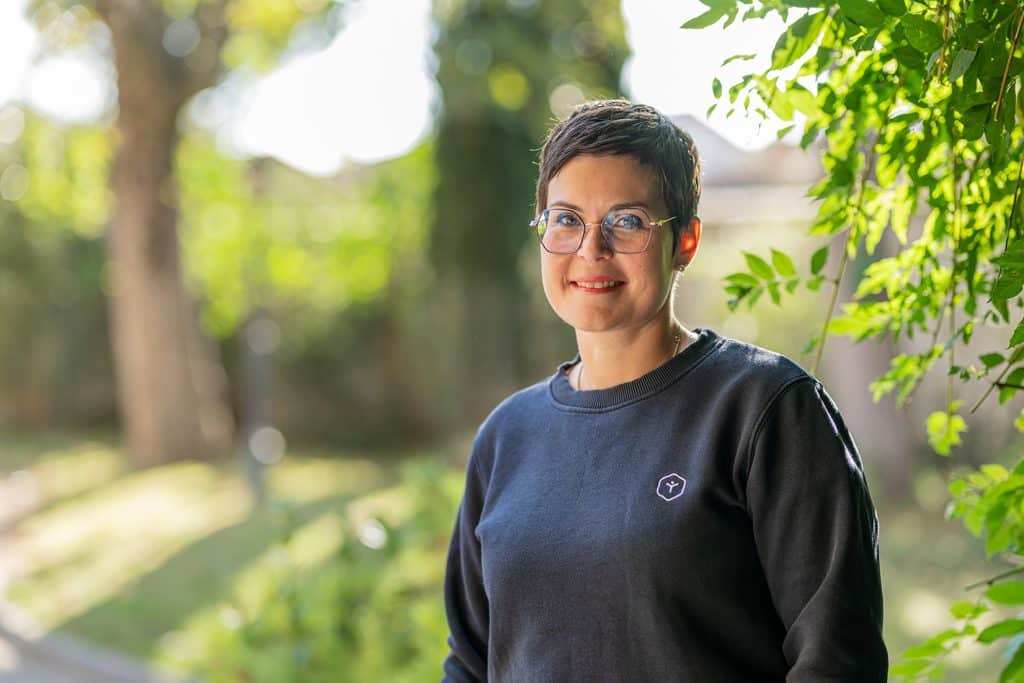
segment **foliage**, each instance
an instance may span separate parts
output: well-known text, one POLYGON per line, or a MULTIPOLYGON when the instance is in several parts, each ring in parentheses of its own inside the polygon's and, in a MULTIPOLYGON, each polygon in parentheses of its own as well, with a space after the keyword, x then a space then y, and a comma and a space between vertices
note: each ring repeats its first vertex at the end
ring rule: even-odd
POLYGON ((362 519, 333 519, 336 540, 330 554, 319 563, 305 566, 296 559, 301 534, 285 505, 280 507, 279 540, 270 566, 249 578, 248 589, 206 613, 188 628, 197 636, 197 650, 175 665, 210 683, 244 681, 275 683, 405 681, 409 683, 436 678, 447 650, 447 630, 440 590, 444 564, 443 557, 462 486, 462 477, 435 461, 406 462, 397 488, 405 505, 399 518, 387 521, 384 514, 371 514, 362 519))
MULTIPOLYGON (((211 40, 214 33, 224 32, 223 40, 215 40, 220 46, 219 61, 228 69, 268 70, 277 63, 280 54, 288 49, 295 34, 312 27, 326 25, 335 31, 341 24, 342 4, 329 0, 145 0, 140 7, 152 17, 159 17, 161 31, 167 31, 173 23, 178 22, 172 34, 180 44, 189 46, 182 51, 193 68, 208 66, 199 63, 208 57, 201 39, 211 40)), ((117 0, 30 0, 28 14, 41 31, 42 38, 48 51, 59 51, 74 46, 95 44, 98 34, 95 23, 101 11, 121 11, 117 0)))
POLYGON ((404 157, 369 168, 353 168, 332 179, 311 179, 266 159, 247 162, 222 156, 208 137, 195 133, 185 140, 178 151, 177 174, 181 195, 183 247, 186 271, 205 298, 204 325, 219 337, 233 333, 257 305, 288 318, 291 343, 324 333, 333 318, 353 304, 371 302, 384 296, 392 285, 401 287, 402 267, 413 268, 427 235, 429 196, 434 184, 431 144, 424 144, 404 157))
MULTIPOLYGON (((245 161, 222 153, 207 133, 189 129, 177 153, 183 265, 191 290, 201 298, 204 328, 219 339, 231 339, 256 305, 264 307, 287 334, 282 336, 282 354, 310 371, 280 365, 282 383, 295 386, 296 395, 350 404, 345 421, 332 414, 330 424, 349 431, 382 432, 360 416, 363 410, 387 417, 381 403, 354 401, 339 377, 324 370, 352 360, 351 348, 372 349, 366 338, 372 327, 371 311, 414 305, 431 280, 424 252, 430 218, 430 196, 436 181, 432 144, 425 143, 403 157, 370 166, 350 166, 334 177, 311 178, 270 160, 245 161)), ((16 139, 0 148, 0 269, 4 274, 0 303, 10 324, 0 336, 0 384, 8 393, 0 411, 20 421, 53 419, 66 423, 113 418, 113 385, 105 298, 111 287, 104 240, 113 202, 106 178, 112 162, 112 134, 109 125, 60 125, 10 104, 0 110, 1 120, 17 122, 16 139)), ((295 433, 318 429, 308 409, 296 414, 295 433)), ((228 366, 234 363, 235 346, 224 347, 228 366)), ((395 420, 388 418, 387 433, 395 432, 395 420)))
POLYGON ((0 340, 0 384, 3 388, 0 414, 22 422, 49 420, 79 423, 102 416, 112 381, 106 349, 108 324, 104 312, 105 249, 100 236, 110 203, 105 174, 110 161, 103 126, 61 127, 10 104, 0 107, 0 285, 0 304, 5 324, 0 340))
MULTIPOLYGON (((691 29, 778 14, 789 24, 776 43, 768 71, 746 75, 726 91, 730 110, 793 122, 779 134, 799 134, 803 148, 823 137, 825 178, 809 191, 820 203, 811 233, 843 244, 834 270, 826 274, 828 245, 816 251, 803 275, 785 255, 773 250, 770 260, 748 253, 748 270, 725 278, 731 307, 754 305, 765 292, 776 304, 800 286, 815 290, 827 282, 832 296, 821 331, 807 346, 816 350, 815 372, 828 335, 840 334, 855 339, 913 340, 913 351, 895 356, 888 371, 871 385, 876 398, 894 391, 900 404, 908 399, 924 376, 944 360, 948 377, 945 408, 928 417, 929 442, 938 453, 948 455, 968 426, 957 395, 980 384, 985 389, 971 413, 997 388, 1001 404, 1024 387, 1024 324, 1020 294, 1024 284, 1024 231, 1022 227, 1021 175, 1024 168, 1023 5, 1005 0, 702 0, 707 10, 683 25, 691 29), (847 264, 860 253, 871 261, 857 279, 853 300, 834 313, 847 264), (981 328, 999 336, 996 348, 985 348, 976 361, 958 356, 981 328), (899 245, 894 255, 882 256, 875 251, 887 233, 899 245)), ((951 514, 963 518, 972 533, 986 535, 989 552, 1020 558, 1024 523, 1016 511, 1024 509, 1023 464, 1010 476, 989 466, 951 485, 955 500, 951 514)), ((944 632, 908 653, 892 672, 909 678, 942 674, 936 657, 949 651, 958 639, 976 636, 974 620, 987 612, 989 603, 1018 605, 1016 593, 996 582, 975 604, 956 603, 953 614, 966 622, 962 629, 944 632)), ((976 637, 985 644, 1018 631, 1016 617, 997 621, 976 637)), ((1024 650, 1017 639, 1001 680, 1024 680, 1024 650)), ((723 86, 717 80, 712 87, 723 103, 723 86)))
POLYGON ((110 132, 105 126, 78 126, 65 128, 30 114, 24 117, 24 126, 21 137, 19 161, 25 170, 25 193, 17 197, 19 208, 29 220, 48 233, 47 239, 57 239, 53 227, 67 228, 84 237, 95 238, 102 234, 110 211, 111 196, 106 182, 111 163, 111 150, 107 140, 110 132))

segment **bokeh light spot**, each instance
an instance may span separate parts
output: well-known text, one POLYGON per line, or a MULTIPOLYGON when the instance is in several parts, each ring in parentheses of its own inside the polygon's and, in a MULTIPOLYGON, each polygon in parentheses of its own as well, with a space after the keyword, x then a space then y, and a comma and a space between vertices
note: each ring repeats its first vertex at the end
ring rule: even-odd
POLYGON ((246 342, 255 353, 264 355, 272 353, 278 348, 281 334, 280 329, 276 322, 268 318, 259 318, 249 323, 246 328, 246 342))
POLYGON ((372 518, 362 523, 359 528, 358 533, 359 540, 366 546, 373 549, 380 549, 387 543, 387 531, 378 519, 372 518))
POLYGON ((505 109, 512 111, 518 111, 524 107, 529 97, 530 91, 529 83, 523 73, 514 67, 506 66, 501 66, 491 69, 488 78, 490 94, 495 103, 505 109))
POLYGON ((21 109, 13 105, 0 108, 0 144, 10 144, 18 140, 22 133, 24 128, 24 115, 21 109))
POLYGON ((555 88, 551 93, 549 100, 549 105, 552 112, 559 120, 566 118, 575 106, 581 103, 585 100, 585 96, 581 89, 575 84, 571 83, 563 83, 555 88))
POLYGON ((285 454, 286 444, 284 436, 279 430, 269 426, 264 426, 255 430, 249 437, 249 451, 254 459, 266 465, 271 465, 281 460, 285 454))
POLYGON ((0 197, 9 201, 18 201, 26 192, 29 185, 29 176, 25 167, 17 163, 13 163, 8 166, 0 177, 0 197))
POLYGON ((189 54, 198 46, 200 39, 200 32, 196 22, 192 19, 187 17, 173 22, 164 31, 162 42, 165 50, 172 56, 181 58, 189 54))

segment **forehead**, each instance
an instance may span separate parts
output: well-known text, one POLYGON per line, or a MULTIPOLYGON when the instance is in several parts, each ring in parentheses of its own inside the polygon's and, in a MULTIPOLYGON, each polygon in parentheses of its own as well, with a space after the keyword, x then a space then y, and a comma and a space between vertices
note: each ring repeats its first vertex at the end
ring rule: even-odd
POLYGON ((662 203, 659 182, 654 171, 631 156, 625 155, 598 155, 586 154, 573 157, 550 179, 548 186, 548 205, 567 203, 589 210, 599 211, 611 205, 623 203, 634 203, 651 208, 662 208, 662 203))

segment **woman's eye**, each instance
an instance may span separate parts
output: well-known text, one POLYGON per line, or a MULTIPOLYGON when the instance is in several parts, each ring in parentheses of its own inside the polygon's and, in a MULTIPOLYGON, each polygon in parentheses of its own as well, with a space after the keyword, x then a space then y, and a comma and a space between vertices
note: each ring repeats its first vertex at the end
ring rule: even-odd
POLYGON ((634 229, 643 227, 644 222, 642 218, 635 214, 619 214, 615 219, 613 224, 615 228, 634 229))
POLYGON ((555 225, 566 227, 572 227, 578 225, 579 219, 574 214, 568 213, 560 213, 554 214, 552 222, 555 225))

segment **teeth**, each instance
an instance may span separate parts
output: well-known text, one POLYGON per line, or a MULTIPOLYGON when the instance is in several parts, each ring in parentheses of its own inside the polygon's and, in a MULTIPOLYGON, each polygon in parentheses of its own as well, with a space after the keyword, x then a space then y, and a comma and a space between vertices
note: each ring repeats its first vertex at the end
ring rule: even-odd
POLYGON ((580 287, 596 289, 601 288, 607 288, 615 286, 622 283, 618 281, 605 281, 601 282, 575 282, 580 287))

